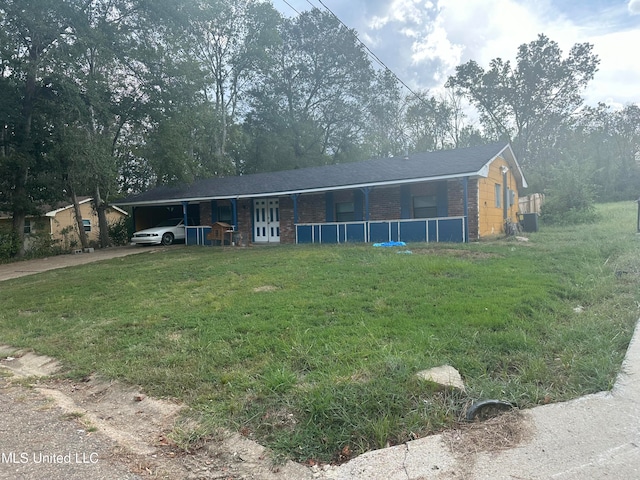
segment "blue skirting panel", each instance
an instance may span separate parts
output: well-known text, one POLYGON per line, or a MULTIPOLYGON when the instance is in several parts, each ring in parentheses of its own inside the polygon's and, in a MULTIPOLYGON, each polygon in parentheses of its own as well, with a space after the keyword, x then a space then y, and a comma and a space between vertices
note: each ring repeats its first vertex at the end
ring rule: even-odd
POLYGON ((417 221, 409 221, 400 223, 400 237, 398 241, 409 242, 427 242, 427 221, 423 220, 417 221))
POLYGON ((321 243, 326 243, 330 244, 335 243, 339 243, 338 230, 338 224, 321 224, 320 227, 321 243))
POLYGON ((373 243, 382 243, 387 242, 392 240, 391 233, 392 224, 396 223, 396 231, 397 229, 397 223, 395 222, 369 222, 369 230, 370 234, 369 241, 373 243))
POLYGON ((364 223, 358 223, 354 224, 345 224, 346 238, 346 242, 352 242, 361 243, 366 242, 366 228, 364 223))
POLYGON ((296 243, 360 243, 364 242, 377 243, 392 241, 398 241, 418 243, 425 242, 465 242, 465 217, 440 217, 438 218, 359 222, 333 222, 314 224, 296 224, 296 243))
POLYGON ((313 243, 313 225, 297 225, 296 228, 297 239, 297 243, 301 244, 308 243, 313 243))
POLYGON ((439 222, 438 229, 438 242, 460 242, 464 241, 464 223, 459 221, 456 219, 446 219, 439 222))
POLYGON ((211 226, 186 226, 186 238, 185 245, 204 245, 208 246, 212 245, 212 241, 207 238, 209 233, 211 232, 211 226))

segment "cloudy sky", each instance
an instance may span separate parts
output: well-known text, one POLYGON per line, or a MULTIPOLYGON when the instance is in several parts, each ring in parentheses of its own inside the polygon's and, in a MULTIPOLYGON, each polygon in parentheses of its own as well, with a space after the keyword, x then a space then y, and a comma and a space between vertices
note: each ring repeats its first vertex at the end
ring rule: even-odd
POLYGON ((412 88, 440 88, 458 65, 473 59, 486 69, 490 60, 497 57, 513 61, 519 45, 533 41, 541 32, 558 43, 565 54, 575 43, 588 42, 594 44, 594 50, 601 60, 600 68, 584 95, 590 105, 600 101, 616 106, 640 102, 640 0, 272 0, 275 7, 288 16, 315 6, 322 9, 322 3, 332 10, 346 25, 357 30, 360 38, 384 63, 412 88))

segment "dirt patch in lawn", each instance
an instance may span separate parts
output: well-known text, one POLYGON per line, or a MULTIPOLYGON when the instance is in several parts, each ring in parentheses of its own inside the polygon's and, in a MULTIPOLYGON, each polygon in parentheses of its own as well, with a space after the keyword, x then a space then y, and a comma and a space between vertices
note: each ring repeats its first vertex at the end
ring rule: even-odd
POLYGON ((256 293, 265 292, 273 292, 279 289, 278 288, 278 287, 271 285, 262 285, 264 286, 255 287, 252 291, 256 293))
POLYGON ((443 439, 455 455, 466 456, 483 452, 495 452, 510 449, 530 439, 533 433, 533 428, 525 415, 517 411, 504 413, 482 422, 476 422, 463 425, 459 428, 448 431, 443 434, 443 439))
MULTIPOLYGON (((54 359, 0 345, 0 390, 13 393, 4 399, 20 398, 20 410, 26 414, 35 416, 50 415, 39 406, 43 401, 63 413, 50 420, 60 422, 78 422, 77 430, 90 436, 104 438, 105 451, 99 453, 101 459, 125 466, 133 474, 145 477, 166 479, 189 478, 260 479, 311 478, 310 469, 292 462, 276 465, 269 451, 260 445, 239 435, 221 431, 192 443, 192 450, 188 453, 174 441, 176 429, 182 438, 198 435, 199 425, 186 423, 184 414, 187 409, 184 405, 170 400, 150 398, 137 388, 92 376, 78 382, 52 376, 61 368, 54 359), (21 388, 25 394, 18 393, 21 388)), ((67 429, 61 428, 54 431, 62 438, 50 438, 51 445, 67 445, 67 429)), ((11 445, 17 451, 28 452, 31 447, 30 432, 26 430, 23 445, 11 445)), ((58 465, 52 465, 52 478, 56 478, 53 472, 63 473, 58 465)), ((28 425, 16 425, 16 430, 28 425)))
POLYGON ((499 256, 498 254, 491 252, 486 252, 470 250, 463 250, 447 248, 412 248, 411 250, 413 254, 426 255, 443 256, 459 258, 478 259, 494 258, 499 256))
MULTIPOLYGON (((45 436, 47 445, 57 445, 62 452, 76 445, 91 445, 100 460, 101 468, 124 469, 136 478, 174 479, 277 480, 285 479, 308 480, 324 477, 323 468, 306 466, 291 462, 278 462, 268 449, 240 435, 218 430, 207 430, 185 405, 166 399, 151 398, 138 388, 92 376, 77 382, 59 376, 60 366, 54 359, 0 345, 0 393, 6 406, 21 415, 3 419, 6 425, 0 427, 12 432, 11 451, 28 452, 45 436)), ((474 423, 443 433, 442 440, 455 458, 460 472, 471 472, 477 453, 499 451, 511 448, 528 440, 533 432, 526 416, 516 412, 511 412, 481 423, 474 423)), ((24 478, 48 478, 55 480, 82 478, 56 464, 39 465, 38 475, 24 478)), ((290 422, 292 417, 288 412, 273 412, 273 420, 290 422)), ((115 478, 113 472, 99 476, 95 471, 91 478, 115 478)))
POLYGON ((531 440, 534 433, 534 427, 526 415, 518 411, 511 411, 481 422, 475 422, 459 426, 461 427, 442 433, 442 441, 455 458, 458 466, 456 478, 464 479, 471 478, 474 471, 477 455, 481 453, 494 453, 514 448, 531 440))

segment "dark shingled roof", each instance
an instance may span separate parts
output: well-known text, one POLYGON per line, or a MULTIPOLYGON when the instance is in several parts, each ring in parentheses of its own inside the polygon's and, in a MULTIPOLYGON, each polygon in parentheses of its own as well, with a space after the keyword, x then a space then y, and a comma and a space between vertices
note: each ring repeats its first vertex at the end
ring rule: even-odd
POLYGON ((389 185, 420 181, 481 175, 485 166, 499 155, 503 156, 516 170, 521 183, 525 183, 510 146, 503 142, 474 147, 413 154, 406 157, 381 158, 367 161, 254 174, 241 176, 212 178, 177 187, 159 187, 114 203, 118 205, 137 205, 164 204, 188 201, 229 198, 245 198, 331 190, 378 185, 389 185))

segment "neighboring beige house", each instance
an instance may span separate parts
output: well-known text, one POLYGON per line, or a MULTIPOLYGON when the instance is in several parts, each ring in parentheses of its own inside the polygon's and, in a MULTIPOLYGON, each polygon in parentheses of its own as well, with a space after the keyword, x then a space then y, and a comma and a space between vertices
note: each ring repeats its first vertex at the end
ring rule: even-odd
MULTIPOLYGON (((79 247, 80 243, 73 204, 64 203, 54 207, 45 207, 42 214, 38 216, 27 216, 24 227, 26 247, 28 250, 36 235, 49 234, 54 244, 64 249, 70 249, 79 247)), ((98 217, 94 209, 91 197, 78 197, 83 224, 90 246, 96 246, 99 241, 98 217)), ((117 207, 113 206, 107 209, 107 220, 109 224, 118 222, 121 218, 127 218, 127 212, 117 207)), ((4 215, 0 220, 0 224, 11 225, 12 219, 4 215)))

